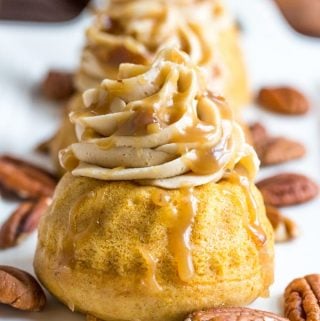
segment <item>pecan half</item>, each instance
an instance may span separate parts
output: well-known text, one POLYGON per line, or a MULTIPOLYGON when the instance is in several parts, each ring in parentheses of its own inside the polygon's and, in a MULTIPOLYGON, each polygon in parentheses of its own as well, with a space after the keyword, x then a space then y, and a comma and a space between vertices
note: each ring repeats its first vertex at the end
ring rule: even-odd
POLYGON ((320 2, 317 0, 276 0, 276 2, 280 8, 284 16, 292 27, 297 31, 304 34, 311 36, 320 37, 320 21, 319 17, 320 7, 320 2))
POLYGON ((299 230, 295 222, 288 218, 282 215, 282 214, 276 207, 266 205, 266 212, 268 219, 269 219, 274 230, 275 240, 277 242, 284 242, 292 240, 296 238, 299 234, 299 230))
POLYGON ((260 123, 254 123, 249 127, 253 145, 263 166, 275 165, 303 157, 306 152, 305 147, 301 143, 282 137, 274 137, 270 136, 268 132, 264 126, 260 123))
POLYGON ((249 127, 250 132, 253 145, 256 146, 266 141, 269 137, 267 130, 264 125, 259 122, 258 122, 251 124, 249 127))
POLYGON ((265 166, 274 165, 286 162, 303 157, 306 153, 305 147, 301 143, 282 137, 276 137, 274 138, 265 139, 265 141, 257 144, 256 149, 257 153, 262 165, 265 166))
POLYGON ((9 218, 2 226, 0 230, 0 249, 3 249, 15 246, 15 245, 19 244, 22 239, 31 233, 37 228, 40 218, 45 211, 48 207, 51 202, 51 198, 47 197, 41 197, 37 202, 27 201, 22 203, 18 208, 9 218))
POLYGON ((280 316, 276 314, 270 312, 241 307, 235 307, 233 308, 216 308, 200 311, 195 312, 189 315, 184 321, 288 321, 287 319, 280 316))
POLYGON ((66 72, 57 70, 50 70, 43 81, 42 86, 42 91, 45 97, 51 100, 57 101, 67 99, 71 97, 75 90, 73 79, 74 74, 66 72))
POLYGON ((292 173, 283 173, 270 177, 259 182, 257 184, 258 189, 260 190, 264 198, 266 204, 278 207, 298 204, 306 202, 314 198, 318 195, 319 190, 317 184, 307 177, 306 176, 292 173))
POLYGON ((56 183, 55 178, 49 173, 44 170, 25 161, 19 160, 15 158, 8 156, 2 156, 0 159, 0 183, 4 188, 6 190, 11 192, 17 196, 23 199, 32 199, 37 198, 41 196, 52 196, 56 183))
POLYGON ((258 95, 257 99, 257 103, 263 107, 269 110, 274 112, 279 113, 290 115, 296 115, 305 114, 309 109, 309 102, 303 94, 297 90, 291 87, 267 87, 261 89, 258 95))
POLYGON ((298 278, 292 281, 287 287, 284 294, 284 311, 287 318, 291 321, 318 321, 320 317, 320 274, 312 274, 304 277, 298 278))
POLYGON ((44 293, 42 289, 36 280, 31 275, 26 272, 13 267, 5 266, 0 266, 0 303, 9 305, 13 307, 21 310, 30 311, 38 311, 42 310, 46 302, 46 298, 44 293))

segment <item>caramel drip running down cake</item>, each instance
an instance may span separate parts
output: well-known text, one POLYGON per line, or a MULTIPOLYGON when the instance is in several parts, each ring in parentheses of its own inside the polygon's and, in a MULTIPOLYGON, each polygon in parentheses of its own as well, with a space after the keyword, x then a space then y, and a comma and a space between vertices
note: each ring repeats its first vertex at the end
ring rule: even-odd
POLYGON ((80 108, 70 114, 70 119, 75 126, 78 140, 60 153, 60 161, 67 171, 57 187, 53 203, 41 222, 35 265, 36 274, 50 292, 72 309, 103 320, 182 320, 189 312, 206 307, 246 305, 259 296, 266 296, 273 279, 273 238, 272 229, 266 217, 262 199, 253 182, 259 166, 257 157, 224 99, 215 95, 207 88, 206 75, 187 54, 177 49, 166 49, 161 50, 150 65, 121 64, 116 80, 106 79, 96 88, 85 91, 80 108))

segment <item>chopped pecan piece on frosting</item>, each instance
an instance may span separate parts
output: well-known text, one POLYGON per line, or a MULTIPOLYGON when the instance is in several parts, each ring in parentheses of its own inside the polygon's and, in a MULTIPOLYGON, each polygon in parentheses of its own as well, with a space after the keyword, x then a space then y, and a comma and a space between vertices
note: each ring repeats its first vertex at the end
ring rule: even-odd
POLYGON ((141 55, 137 53, 132 52, 129 50, 124 46, 119 46, 117 47, 116 47, 108 53, 108 60, 106 61, 112 65, 117 67, 122 63, 146 64, 146 59, 141 55))

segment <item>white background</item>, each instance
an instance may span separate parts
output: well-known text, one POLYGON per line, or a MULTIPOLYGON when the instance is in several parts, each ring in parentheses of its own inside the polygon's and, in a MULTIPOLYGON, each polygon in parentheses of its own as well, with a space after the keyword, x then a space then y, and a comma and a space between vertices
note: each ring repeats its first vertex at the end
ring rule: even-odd
MULTIPOLYGON (((39 163, 50 168, 49 162, 37 156, 31 151, 38 143, 52 134, 57 126, 63 109, 41 99, 37 91, 37 87, 41 79, 48 69, 54 67, 72 69, 77 66, 83 40, 83 30, 90 20, 86 13, 71 23, 55 25, 43 25, 0 23, 0 153, 12 153, 39 163)), ((272 173, 287 171, 302 172, 320 183, 320 141, 319 137, 320 93, 320 40, 302 36, 292 31, 270 0, 229 0, 230 5, 241 22, 243 29, 242 40, 253 89, 258 90, 262 84, 290 84, 298 87, 306 93, 312 102, 312 110, 308 115, 300 117, 286 117, 268 113, 253 107, 246 110, 246 117, 251 120, 259 119, 265 123, 272 133, 286 136, 302 141, 307 146, 308 154, 304 159, 283 165, 261 170, 260 177, 268 176, 272 173)), ((320 273, 319 237, 320 215, 319 207, 320 199, 304 205, 284 209, 285 214, 294 219, 301 228, 301 237, 292 243, 276 245, 276 259, 275 282, 271 289, 271 296, 267 299, 259 299, 251 306, 282 313, 281 296, 286 285, 294 278, 310 273, 320 273)), ((44 313, 23 313, 0 305, 0 321, 44 320, 59 321, 63 318, 68 321, 85 320, 83 316, 71 312, 50 297, 44 313)), ((36 239, 35 233, 18 247, 10 250, 0 252, 0 264, 17 266, 32 273, 32 262, 36 239)), ((17 205, 0 200, 0 224, 14 209, 17 205)))

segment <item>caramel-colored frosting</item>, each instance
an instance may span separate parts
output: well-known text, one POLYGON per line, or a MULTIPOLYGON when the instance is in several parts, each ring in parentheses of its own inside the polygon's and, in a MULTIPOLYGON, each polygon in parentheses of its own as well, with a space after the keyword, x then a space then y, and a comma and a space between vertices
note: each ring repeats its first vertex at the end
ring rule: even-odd
POLYGON ((221 30, 231 26, 232 22, 229 15, 218 0, 111 0, 106 8, 98 12, 96 20, 87 30, 87 44, 83 52, 80 68, 76 78, 77 87, 81 91, 97 86, 104 78, 117 78, 119 63, 150 64, 159 50, 166 47, 175 46, 189 55, 194 63, 205 68, 209 75, 210 87, 213 91, 221 94, 224 86, 224 78, 226 71, 221 58, 217 44, 217 36, 221 30))
POLYGON ((104 80, 98 88, 86 91, 83 96, 85 108, 71 114, 71 121, 75 123, 79 142, 72 145, 60 154, 62 165, 76 176, 84 176, 104 180, 133 180, 148 185, 152 185, 170 189, 197 186, 213 181, 218 181, 231 171, 240 167, 245 169, 249 178, 254 178, 258 167, 258 160, 251 146, 247 144, 241 127, 234 121, 231 111, 222 98, 213 96, 207 89, 205 75, 186 54, 176 49, 165 49, 158 54, 152 65, 148 66, 129 64, 121 64, 119 71, 118 80, 104 80))

